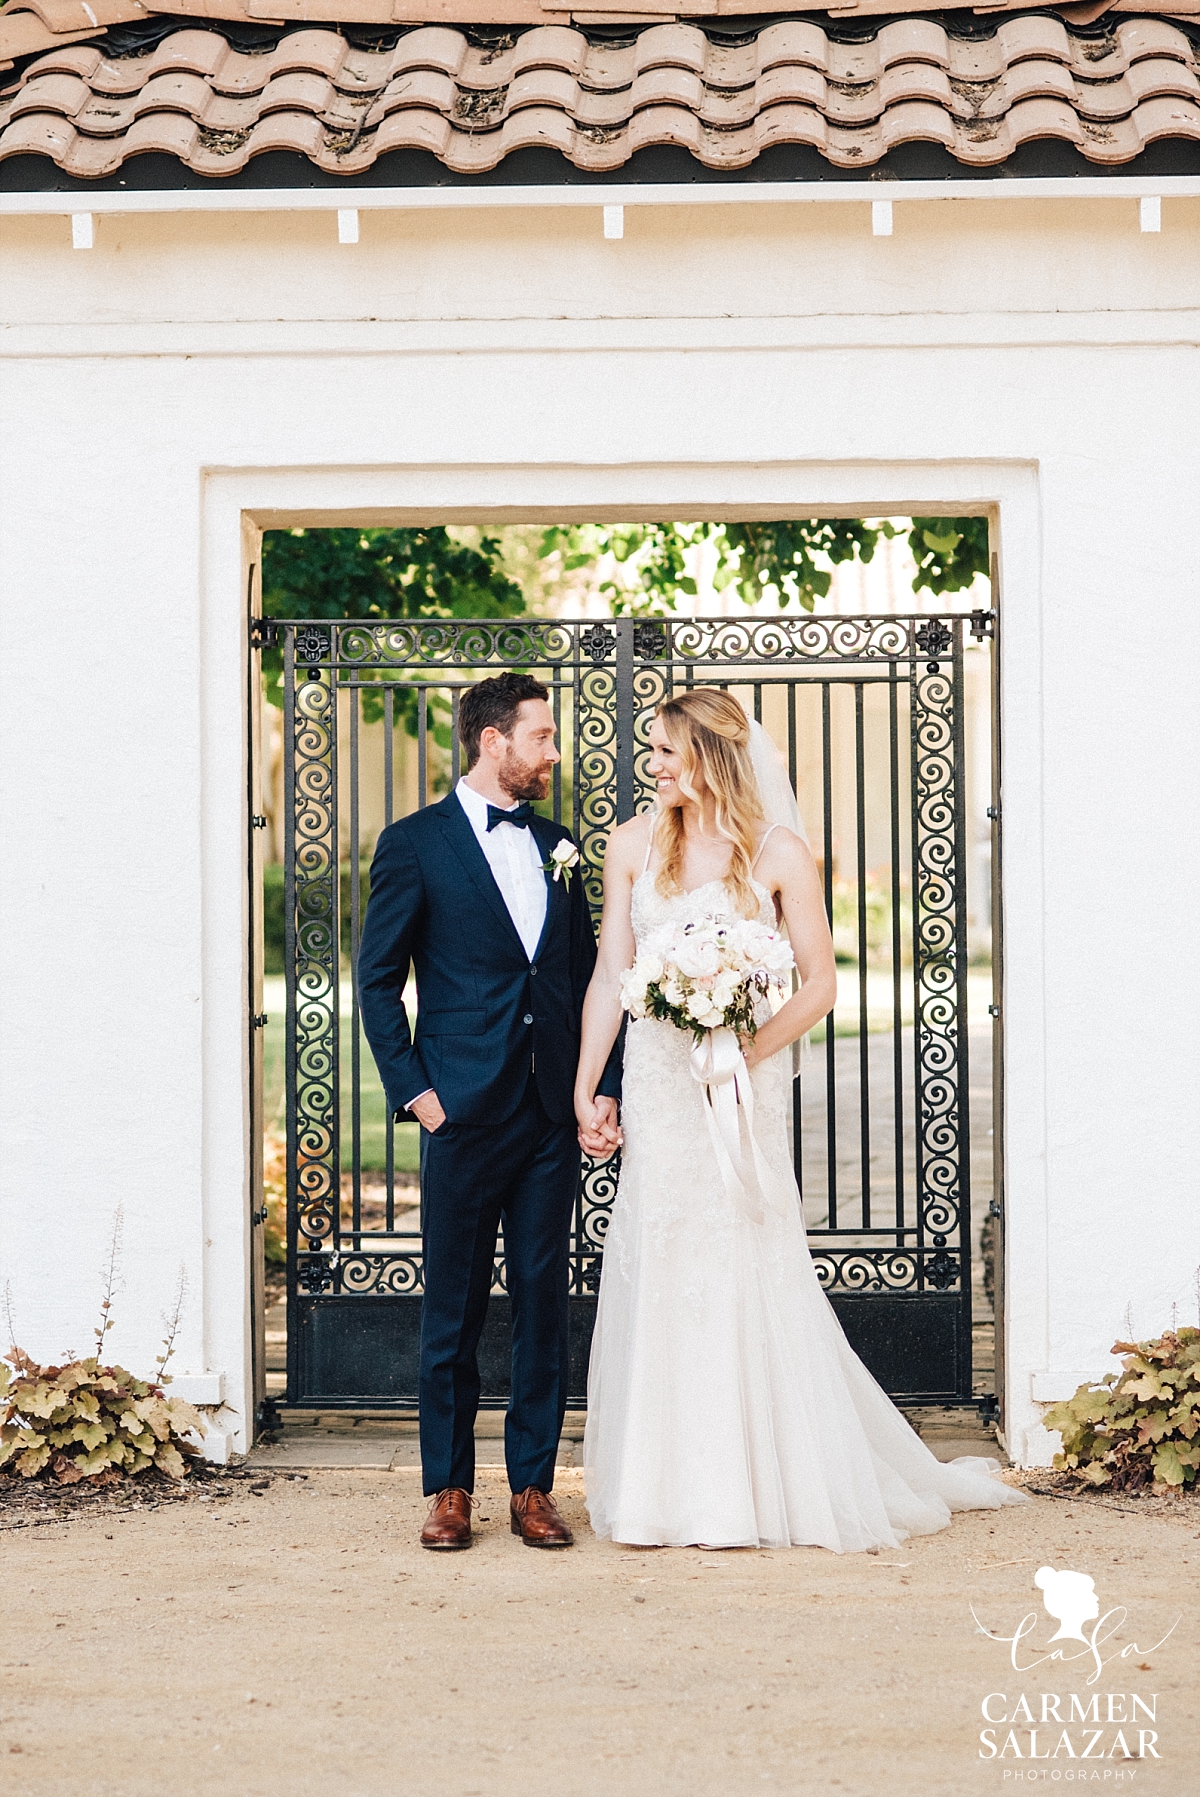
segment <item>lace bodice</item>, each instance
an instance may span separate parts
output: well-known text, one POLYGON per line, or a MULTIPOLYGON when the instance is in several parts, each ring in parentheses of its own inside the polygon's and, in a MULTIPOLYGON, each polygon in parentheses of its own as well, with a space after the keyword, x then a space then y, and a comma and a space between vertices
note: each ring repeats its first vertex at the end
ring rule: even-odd
MULTIPOLYGON (((673 920, 688 921, 710 915, 733 914, 733 903, 723 879, 711 880, 692 890, 665 897, 658 891, 653 870, 647 869, 634 883, 631 899, 631 922, 639 951, 650 932, 673 920)), ((774 902, 771 895, 761 883, 751 877, 750 883, 759 899, 759 921, 772 928, 776 927, 774 902)))

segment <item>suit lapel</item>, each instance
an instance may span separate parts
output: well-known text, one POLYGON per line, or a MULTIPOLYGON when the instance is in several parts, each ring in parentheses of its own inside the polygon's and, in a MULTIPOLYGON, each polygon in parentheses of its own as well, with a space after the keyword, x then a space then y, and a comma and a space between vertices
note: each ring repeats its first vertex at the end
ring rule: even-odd
POLYGON ((467 875, 523 957, 525 950, 486 857, 483 853, 470 821, 457 797, 452 793, 437 807, 446 837, 467 875))
MULTIPOLYGON (((546 942, 560 910, 565 905, 567 894, 564 875, 555 881, 551 873, 544 872, 547 889, 547 908, 542 930, 533 958, 536 961, 546 942)), ((549 862, 551 850, 557 838, 557 828, 536 814, 531 829, 543 863, 549 862)))

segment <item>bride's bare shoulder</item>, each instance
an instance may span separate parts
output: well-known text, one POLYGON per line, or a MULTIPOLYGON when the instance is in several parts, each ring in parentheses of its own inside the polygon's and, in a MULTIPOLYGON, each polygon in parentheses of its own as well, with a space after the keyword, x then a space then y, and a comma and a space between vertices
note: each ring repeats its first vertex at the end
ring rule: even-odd
POLYGON ((614 829, 610 835, 605 860, 623 869, 633 868, 640 873, 649 846, 652 823, 652 814, 639 814, 614 829))
POLYGON ((779 825, 770 830, 763 841, 755 875, 773 889, 799 877, 805 877, 815 871, 813 859, 809 846, 787 826, 779 825))

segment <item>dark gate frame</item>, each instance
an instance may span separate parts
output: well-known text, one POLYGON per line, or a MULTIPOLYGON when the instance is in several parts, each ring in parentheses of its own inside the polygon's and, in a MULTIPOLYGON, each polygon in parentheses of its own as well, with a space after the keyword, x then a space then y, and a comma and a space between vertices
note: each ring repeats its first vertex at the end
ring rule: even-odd
MULTIPOLYGON (((520 667, 546 681, 561 732, 565 695, 571 719, 571 827, 581 846, 588 897, 598 918, 604 846, 610 829, 652 802, 646 730, 656 702, 670 691, 703 683, 752 689, 759 718, 764 687, 787 687, 790 772, 796 778, 796 687, 822 687, 825 905, 834 914, 829 701, 834 684, 854 687, 858 837, 860 1104, 864 1179, 857 1217, 839 1213, 836 1187, 834 1013, 826 1021, 828 1222, 808 1232, 819 1275, 855 1348, 899 1403, 971 1403, 971 1227, 968 1095, 965 786, 962 661, 965 638, 993 635, 994 612, 967 615, 750 619, 375 621, 253 620, 250 647, 283 649, 287 1004, 288 1320, 287 1407, 410 1409, 415 1403, 422 1273, 419 1232, 395 1227, 393 1123, 388 1119, 385 1228, 363 1228, 359 1102, 362 1046, 355 967, 362 915, 359 869, 359 696, 366 691, 381 705, 386 735, 384 821, 394 817, 393 736, 410 719, 416 730, 419 803, 430 802, 430 734, 448 725, 451 779, 460 773, 458 706, 462 689, 487 674, 520 667), (894 1216, 882 1222, 871 1209, 868 1156, 863 704, 867 686, 887 687, 891 789, 891 881, 896 1187, 894 1216), (349 693, 350 926, 352 1111, 349 1226, 342 1218, 338 694, 349 693), (909 689, 915 1206, 906 1222, 903 1103, 899 694, 909 689)), ((605 1233, 617 1183, 617 1162, 584 1163, 571 1240, 572 1407, 582 1407, 605 1233)), ((508 1321, 501 1251, 480 1356, 485 1406, 507 1403, 508 1321)), ((556 820, 564 810, 561 766, 551 793, 556 820)))

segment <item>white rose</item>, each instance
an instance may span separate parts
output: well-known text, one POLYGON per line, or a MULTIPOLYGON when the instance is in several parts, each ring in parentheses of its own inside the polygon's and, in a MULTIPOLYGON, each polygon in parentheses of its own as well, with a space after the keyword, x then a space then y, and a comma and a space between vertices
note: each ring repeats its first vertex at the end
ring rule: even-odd
POLYGON ((724 1012, 733 1004, 741 984, 741 978, 732 971, 726 970, 716 980, 711 990, 712 1004, 724 1012))
POLYGON ((636 1017, 642 1017, 646 1014, 647 982, 639 963, 635 963, 634 967, 623 973, 620 979, 620 994, 623 1007, 636 1017))
POLYGON ((558 882, 561 878, 565 878, 565 883, 569 886, 572 873, 580 862, 580 852, 577 845, 569 838, 562 838, 552 848, 548 861, 543 864, 543 871, 550 873, 554 882, 558 882))
POLYGON ((702 992, 696 992, 687 1000, 687 1014, 703 1027, 714 1027, 721 1021, 722 1013, 713 1003, 710 994, 702 992))
POLYGON ((713 941, 697 936, 690 936, 680 944, 676 957, 676 963, 680 972, 691 978, 713 976, 719 972, 721 958, 717 945, 713 941))

